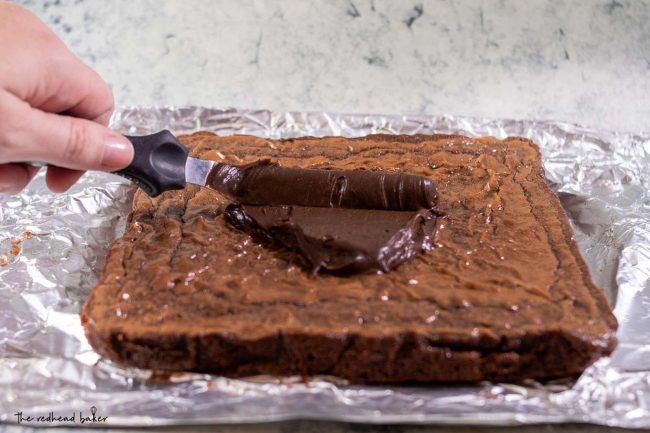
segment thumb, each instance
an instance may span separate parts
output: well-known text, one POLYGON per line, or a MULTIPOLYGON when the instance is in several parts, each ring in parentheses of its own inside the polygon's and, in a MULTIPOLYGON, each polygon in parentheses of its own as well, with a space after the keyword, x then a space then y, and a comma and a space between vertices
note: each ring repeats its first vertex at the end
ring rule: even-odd
POLYGON ((12 132, 0 139, 9 151, 7 156, 14 161, 39 161, 62 167, 79 170, 93 170, 112 171, 126 167, 133 159, 133 146, 126 138, 104 126, 89 120, 43 112, 26 104, 19 104, 21 108, 13 112, 20 119, 16 122, 7 121, 8 126, 13 125, 12 132))

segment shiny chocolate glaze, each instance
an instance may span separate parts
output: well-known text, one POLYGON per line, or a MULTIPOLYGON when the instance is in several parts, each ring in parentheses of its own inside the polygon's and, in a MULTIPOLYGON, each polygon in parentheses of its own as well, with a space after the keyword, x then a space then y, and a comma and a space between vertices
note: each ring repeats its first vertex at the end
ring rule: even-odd
POLYGON ((268 160, 261 160, 242 166, 220 163, 213 168, 207 179, 208 186, 227 195, 237 202, 252 205, 296 205, 318 207, 336 207, 358 209, 374 209, 412 211, 434 207, 436 203, 436 191, 433 181, 427 177, 399 172, 360 169, 352 170, 328 169, 309 169, 281 166, 268 160))
POLYGON ((436 205, 436 192, 434 184, 429 178, 401 172, 359 169, 355 170, 287 168, 266 159, 242 166, 217 163, 208 176, 207 185, 227 195, 245 206, 231 206, 226 209, 226 216, 233 226, 245 231, 272 238, 291 250, 298 252, 309 262, 313 273, 324 270, 350 275, 359 272, 388 271, 431 247, 432 234, 435 228, 435 214, 431 209, 436 205))
POLYGON ((226 218, 237 228, 259 236, 266 235, 278 241, 291 250, 300 252, 308 261, 313 273, 324 270, 348 275, 361 272, 381 271, 386 272, 422 252, 431 249, 437 214, 431 209, 422 209, 416 212, 295 206, 296 205, 268 206, 229 205, 225 212, 226 218))

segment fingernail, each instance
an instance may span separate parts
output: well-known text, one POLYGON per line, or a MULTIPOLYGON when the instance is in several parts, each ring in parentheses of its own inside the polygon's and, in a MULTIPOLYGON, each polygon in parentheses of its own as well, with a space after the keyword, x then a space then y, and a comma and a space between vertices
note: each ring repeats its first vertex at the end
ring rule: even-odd
POLYGON ((102 159, 102 165, 107 168, 112 169, 116 169, 125 167, 131 162, 133 155, 133 151, 132 144, 125 138, 116 134, 107 136, 104 141, 104 147, 102 159))

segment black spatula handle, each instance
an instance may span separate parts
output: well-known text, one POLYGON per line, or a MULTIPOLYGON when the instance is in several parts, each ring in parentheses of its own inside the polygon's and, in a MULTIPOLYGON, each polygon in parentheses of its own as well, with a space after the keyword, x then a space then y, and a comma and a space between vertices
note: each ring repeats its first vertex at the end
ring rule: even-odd
POLYGON ((145 191, 149 196, 154 197, 167 190, 182 189, 186 185, 185 166, 188 155, 188 149, 178 142, 174 135, 166 129, 154 134, 142 136, 127 136, 134 146, 134 157, 132 163, 124 169, 113 172, 132 181, 145 191))

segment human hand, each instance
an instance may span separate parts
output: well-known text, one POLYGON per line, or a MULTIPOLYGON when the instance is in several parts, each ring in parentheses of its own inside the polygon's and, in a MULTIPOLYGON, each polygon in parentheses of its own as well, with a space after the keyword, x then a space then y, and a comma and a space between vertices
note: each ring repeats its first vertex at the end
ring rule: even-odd
POLYGON ((26 161, 41 161, 49 164, 46 175, 47 186, 54 192, 63 192, 76 182, 85 170, 113 171, 127 166, 133 158, 133 148, 128 140, 107 127, 114 105, 112 92, 98 74, 82 62, 37 18, 22 7, 0 0, 0 193, 16 193, 23 189, 38 172, 38 167, 19 163, 26 161))

